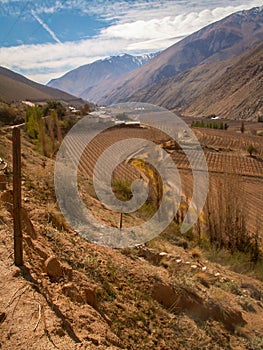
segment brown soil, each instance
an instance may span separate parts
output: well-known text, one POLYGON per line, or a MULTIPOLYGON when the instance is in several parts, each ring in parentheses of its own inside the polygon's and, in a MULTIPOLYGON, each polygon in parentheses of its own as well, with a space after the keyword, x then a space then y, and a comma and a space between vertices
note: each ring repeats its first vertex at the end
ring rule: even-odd
MULTIPOLYGON (((263 283, 244 274, 237 274, 226 267, 208 261, 201 252, 192 252, 160 237, 149 244, 129 249, 117 250, 89 243, 69 228, 56 207, 53 184, 53 161, 39 156, 28 141, 23 139, 22 147, 23 183, 23 204, 24 266, 20 268, 14 266, 13 257, 12 207, 11 178, 8 178, 7 190, 0 192, 0 255, 0 350, 45 349, 157 349, 161 350, 190 349, 262 349, 263 345, 263 283)), ((1 131, 0 146, 1 156, 11 164, 11 148, 10 133, 1 131)), ((96 199, 91 197, 93 210, 100 207, 96 199)))

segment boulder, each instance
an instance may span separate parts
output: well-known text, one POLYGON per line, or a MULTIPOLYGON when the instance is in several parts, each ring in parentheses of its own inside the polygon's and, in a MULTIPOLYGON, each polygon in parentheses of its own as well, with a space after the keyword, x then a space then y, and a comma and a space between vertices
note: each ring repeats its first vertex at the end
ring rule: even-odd
POLYGON ((62 268, 60 263, 56 257, 52 256, 45 261, 45 267, 46 271, 49 276, 50 277, 56 280, 60 278, 63 274, 62 268))

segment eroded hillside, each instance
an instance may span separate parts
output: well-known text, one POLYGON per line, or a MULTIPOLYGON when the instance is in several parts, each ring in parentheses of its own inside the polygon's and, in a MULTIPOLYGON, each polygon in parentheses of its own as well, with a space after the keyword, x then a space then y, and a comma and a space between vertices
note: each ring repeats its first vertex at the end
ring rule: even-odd
MULTIPOLYGON (((263 293, 262 282, 244 274, 238 274, 219 264, 210 262, 202 251, 194 247, 193 243, 180 235, 177 225, 173 224, 159 237, 145 245, 124 249, 112 249, 87 242, 67 225, 56 206, 53 184, 53 173, 54 161, 38 154, 23 136, 22 149, 23 198, 24 265, 21 269, 14 266, 13 261, 11 168, 7 177, 7 189, 1 191, 0 231, 1 235, 1 260, 0 317, 1 349, 121 349, 249 349, 261 349, 263 345, 263 330, 262 325, 263 307, 262 303, 263 293)), ((1 130, 0 147, 1 157, 11 164, 11 150, 10 129, 1 130)), ((97 198, 91 195, 89 199, 93 209, 103 222, 107 217, 97 198)))

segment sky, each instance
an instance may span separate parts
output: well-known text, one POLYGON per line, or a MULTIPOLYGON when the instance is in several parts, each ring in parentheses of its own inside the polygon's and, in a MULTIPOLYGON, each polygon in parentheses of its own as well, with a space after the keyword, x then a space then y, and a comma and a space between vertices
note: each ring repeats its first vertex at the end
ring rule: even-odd
POLYGON ((136 55, 160 51, 172 45, 188 35, 211 23, 221 19, 234 12, 263 5, 263 0, 234 0, 230 1, 222 0, 124 0, 117 1, 113 0, 36 0, 32 1, 20 0, 0 0, 0 65, 22 74, 32 80, 45 84, 52 78, 57 78, 69 71, 80 66, 109 56, 127 53, 136 55))

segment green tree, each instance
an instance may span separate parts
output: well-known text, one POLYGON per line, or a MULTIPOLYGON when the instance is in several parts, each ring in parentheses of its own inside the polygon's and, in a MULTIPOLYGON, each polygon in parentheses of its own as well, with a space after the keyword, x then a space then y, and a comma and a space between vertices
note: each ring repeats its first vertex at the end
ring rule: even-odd
POLYGON ((40 121, 43 116, 42 110, 40 107, 34 106, 36 107, 31 107, 27 109, 26 114, 26 131, 29 137, 34 140, 37 140, 39 136, 40 128, 40 124, 39 126, 40 121))
POLYGON ((48 101, 46 105, 43 108, 43 112, 44 116, 48 116, 46 115, 50 114, 50 111, 55 110, 57 113, 59 119, 61 119, 66 113, 66 109, 60 102, 56 101, 48 101))

